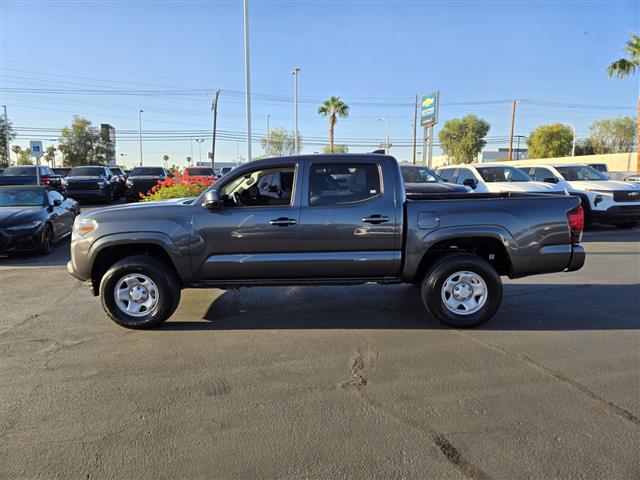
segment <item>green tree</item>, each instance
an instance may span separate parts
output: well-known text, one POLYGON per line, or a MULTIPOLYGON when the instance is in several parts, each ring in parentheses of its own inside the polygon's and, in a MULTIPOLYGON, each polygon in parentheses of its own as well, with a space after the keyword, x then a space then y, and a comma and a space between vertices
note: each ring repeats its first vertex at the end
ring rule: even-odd
POLYGON ((590 140, 596 154, 621 153, 632 152, 634 147, 636 134, 636 120, 631 117, 617 117, 609 119, 605 119, 593 122, 590 127, 590 140))
POLYGON ((529 136, 527 140, 527 145, 529 149, 528 157, 531 159, 542 158, 550 158, 568 156, 571 154, 573 139, 573 132, 570 127, 556 122, 555 124, 543 125, 537 127, 529 136))
MULTIPOLYGON (((625 44, 624 50, 628 58, 621 58, 615 61, 608 67, 607 72, 610 77, 615 77, 620 79, 633 76, 640 67, 640 38, 638 35, 631 33, 630 38, 625 44)), ((640 147, 640 94, 637 101, 636 133, 637 141, 636 146, 640 147)), ((637 171, 640 171, 640 149, 638 147, 637 158, 637 171)))
POLYGON ((334 153, 334 131, 336 122, 338 117, 345 118, 349 116, 349 106, 341 100, 339 96, 332 96, 319 107, 318 112, 321 116, 329 118, 329 153, 334 153))
POLYGON ((323 153, 327 154, 330 153, 348 153, 349 150, 347 145, 334 145, 333 152, 330 151, 330 147, 326 145, 323 149, 323 153))
POLYGON ((55 154, 57 150, 54 146, 51 145, 46 148, 45 153, 43 157, 46 162, 51 166, 55 166, 55 154))
POLYGON ((446 121, 438 136, 444 154, 453 160, 453 163, 470 163, 474 161, 482 149, 486 144, 485 138, 490 129, 490 124, 484 120, 477 117, 476 115, 471 114, 459 119, 453 119, 446 121))
MULTIPOLYGON (((289 133, 284 129, 280 128, 276 128, 269 131, 269 138, 265 135, 260 141, 264 153, 264 157, 272 157, 294 155, 295 151, 295 141, 293 132, 289 133)), ((299 150, 301 148, 302 140, 300 133, 298 133, 299 150)))
POLYGON ((59 150, 63 153, 64 165, 74 167, 72 166, 84 165, 92 163, 105 163, 106 159, 106 147, 102 145, 99 130, 91 125, 90 121, 78 116, 74 116, 72 126, 61 129, 61 137, 59 143, 59 150), (96 147, 98 147, 98 151, 96 153, 96 147))
POLYGON ((0 117, 0 168, 6 168, 9 164, 9 157, 7 149, 7 144, 15 138, 15 133, 12 126, 11 122, 6 121, 4 117, 0 117))
POLYGON ((592 155, 595 154, 595 149, 593 144, 590 138, 584 138, 586 139, 576 140, 575 155, 576 156, 592 155))
POLYGON ((34 163, 31 158, 31 154, 29 149, 23 149, 18 145, 13 145, 11 148, 17 158, 16 165, 33 165, 34 163))

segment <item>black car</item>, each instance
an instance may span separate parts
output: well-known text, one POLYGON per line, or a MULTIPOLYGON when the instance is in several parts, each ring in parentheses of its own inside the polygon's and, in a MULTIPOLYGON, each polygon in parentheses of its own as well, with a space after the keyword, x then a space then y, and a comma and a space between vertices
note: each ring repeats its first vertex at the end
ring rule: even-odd
MULTIPOLYGON (((0 185, 37 185, 36 166, 13 166, 4 169, 0 176, 0 185)), ((61 176, 56 174, 47 166, 39 166, 40 181, 40 185, 45 186, 49 186, 59 191, 63 190, 61 176)))
POLYGON ((66 195, 78 200, 95 200, 107 203, 118 198, 118 181, 109 168, 105 166, 79 166, 73 168, 63 180, 66 195))
POLYGON ((119 198, 125 195, 126 191, 126 180, 127 176, 121 168, 117 167, 110 167, 110 169, 115 178, 118 192, 117 196, 119 198))
POLYGON ((432 170, 424 166, 416 165, 400 165, 402 175, 406 193, 408 194, 435 193, 467 193, 471 190, 469 187, 448 182, 441 177, 432 170))
POLYGON ((50 187, 36 186, 5 186, 0 188, 0 254, 6 254, 16 252, 32 251, 43 254, 51 253, 55 242, 69 235, 72 231, 75 218, 80 212, 79 204, 74 200, 65 197, 57 191, 50 187))
POLYGON ((126 198, 127 202, 131 202, 140 200, 141 196, 147 194, 158 182, 167 179, 170 175, 169 171, 161 167, 135 167, 129 175, 126 181, 126 198))
POLYGON ((61 176, 59 177, 65 178, 69 173, 72 169, 71 167, 52 167, 51 169, 55 174, 61 176))

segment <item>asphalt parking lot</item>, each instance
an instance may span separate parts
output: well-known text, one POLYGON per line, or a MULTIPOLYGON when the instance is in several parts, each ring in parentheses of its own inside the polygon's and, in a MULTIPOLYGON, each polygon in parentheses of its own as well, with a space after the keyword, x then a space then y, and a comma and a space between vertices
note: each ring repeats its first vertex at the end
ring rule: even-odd
POLYGON ((640 478, 640 229, 626 231, 599 227, 585 233, 588 262, 581 271, 506 281, 504 302, 497 316, 479 330, 450 330, 425 316, 417 290, 409 286, 301 287, 184 291, 180 308, 164 327, 153 331, 128 331, 110 322, 88 289, 65 272, 69 243, 60 244, 52 256, 0 259, 0 462, 3 478, 211 478, 516 479, 625 479, 640 478))

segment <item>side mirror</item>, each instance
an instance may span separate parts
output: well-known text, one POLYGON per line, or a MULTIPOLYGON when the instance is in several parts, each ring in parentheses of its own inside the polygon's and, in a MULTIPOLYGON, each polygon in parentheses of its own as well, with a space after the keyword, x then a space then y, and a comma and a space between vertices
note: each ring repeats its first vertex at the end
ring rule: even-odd
POLYGON ((477 186, 477 181, 474 179, 466 179, 463 181, 463 185, 467 186, 473 189, 475 189, 477 186))
POLYGON ((204 198, 202 204, 203 207, 212 210, 216 210, 221 207, 221 203, 218 192, 217 190, 210 190, 205 193, 204 198))
POLYGON ((53 202, 53 206, 60 206, 62 204, 62 200, 58 199, 54 199, 53 202))
POLYGON ((558 183, 558 179, 554 177, 547 177, 543 179, 543 182, 548 183, 556 184, 558 183))

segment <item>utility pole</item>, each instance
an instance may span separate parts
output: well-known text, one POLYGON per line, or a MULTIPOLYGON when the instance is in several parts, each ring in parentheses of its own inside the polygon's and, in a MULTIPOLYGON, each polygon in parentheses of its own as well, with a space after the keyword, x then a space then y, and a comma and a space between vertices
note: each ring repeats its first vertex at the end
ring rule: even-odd
POLYGON ((7 109, 6 105, 3 105, 4 116, 5 122, 5 128, 7 129, 6 134, 5 142, 6 154, 7 166, 10 166, 10 144, 8 128, 9 123, 8 122, 7 109))
POLYGON ((418 101, 418 95, 416 95, 415 102, 414 116, 413 129, 413 165, 417 164, 416 163, 416 159, 417 139, 417 123, 418 101))
POLYGON ((300 71, 300 68, 294 68, 292 72, 294 79, 294 154, 298 155, 299 151, 298 130, 298 75, 300 71))
POLYGON ((515 117, 515 113, 517 100, 513 100, 512 103, 511 128, 510 131, 509 150, 508 151, 508 161, 512 161, 513 139, 514 131, 515 117))
POLYGON ((191 151, 190 161, 188 166, 192 166, 191 165, 193 161, 193 143, 194 139, 191 139, 190 142, 190 153, 191 151))
POLYGON ((251 111, 250 88, 250 70, 249 39, 248 0, 244 0, 243 3, 244 37, 244 53, 245 73, 246 95, 246 126, 247 148, 247 160, 252 161, 251 142, 251 111))
POLYGON ((143 164, 143 160, 142 139, 142 115, 143 111, 141 108, 139 111, 139 151, 140 159, 139 157, 140 166, 144 165, 143 164))
POLYGON ((213 113, 212 139, 211 165, 212 170, 214 167, 215 153, 216 135, 217 113, 218 100, 220 92, 220 89, 216 90, 214 99, 212 102, 211 108, 213 113))
POLYGON ((270 115, 266 115, 266 128, 267 132, 266 143, 266 150, 265 154, 269 156, 270 144, 270 115))

